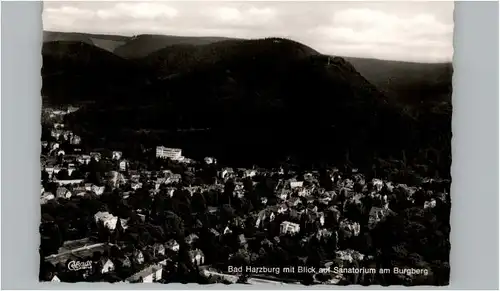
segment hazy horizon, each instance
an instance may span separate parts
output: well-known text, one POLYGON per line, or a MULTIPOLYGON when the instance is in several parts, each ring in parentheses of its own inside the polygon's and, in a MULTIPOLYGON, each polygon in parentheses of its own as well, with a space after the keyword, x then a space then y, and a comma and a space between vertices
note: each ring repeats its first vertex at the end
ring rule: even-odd
POLYGON ((220 37, 250 39, 269 37, 283 37, 302 43, 324 54, 351 57, 422 63, 443 63, 452 61, 453 53, 453 2, 358 2, 214 2, 210 1, 196 2, 100 2, 93 1, 81 2, 59 2, 51 1, 44 3, 43 21, 44 31, 104 34, 130 36, 144 34, 201 37, 220 37))

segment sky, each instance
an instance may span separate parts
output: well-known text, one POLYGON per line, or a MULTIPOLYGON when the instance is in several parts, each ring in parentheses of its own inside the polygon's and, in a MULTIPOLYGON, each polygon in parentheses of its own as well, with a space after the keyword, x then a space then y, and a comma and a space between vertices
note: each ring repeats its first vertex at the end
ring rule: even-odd
POLYGON ((341 56, 376 58, 382 59, 421 62, 436 62, 451 61, 453 54, 453 2, 389 1, 385 2, 363 1, 310 2, 232 1, 205 1, 155 1, 151 2, 133 1, 122 2, 112 1, 48 1, 44 2, 43 19, 44 30, 56 31, 98 33, 126 35, 149 34, 159 34, 189 36, 218 36, 244 38, 285 37, 305 44, 322 53, 341 56))

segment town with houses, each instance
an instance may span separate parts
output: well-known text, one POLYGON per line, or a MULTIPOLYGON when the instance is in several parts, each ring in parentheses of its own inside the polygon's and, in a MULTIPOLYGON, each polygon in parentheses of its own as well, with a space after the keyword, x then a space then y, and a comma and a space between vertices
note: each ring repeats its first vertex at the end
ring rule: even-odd
MULTIPOLYGON (((377 227, 403 205, 414 205, 428 212, 449 202, 445 187, 439 188, 440 182, 428 179, 418 186, 394 183, 376 178, 368 179, 354 168, 348 171, 335 168, 303 170, 285 166, 274 169, 229 167, 219 164, 215 156, 198 161, 183 156, 183 150, 158 144, 156 148, 146 149, 144 161, 138 161, 117 149, 84 150, 84 140, 65 126, 63 116, 78 109, 70 108, 66 110, 49 110, 46 124, 51 135, 41 141, 41 185, 40 200, 42 209, 40 259, 40 280, 56 282, 147 282, 279 284, 343 284, 348 283, 367 284, 376 280, 376 274, 351 270, 380 269, 373 253, 366 245, 367 236, 374 241, 377 227), (311 267, 308 272, 253 272, 248 266, 258 267, 269 266, 281 267, 300 266, 311 267)), ((422 273, 397 274, 411 283, 422 279, 422 273)))

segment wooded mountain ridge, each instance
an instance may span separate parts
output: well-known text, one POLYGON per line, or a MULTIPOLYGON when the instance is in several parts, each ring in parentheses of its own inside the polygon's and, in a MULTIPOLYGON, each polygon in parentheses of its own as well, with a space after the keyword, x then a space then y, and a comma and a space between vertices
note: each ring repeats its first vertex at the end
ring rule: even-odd
POLYGON ((79 34, 61 34, 60 39, 52 33, 43 46, 43 95, 52 103, 95 102, 69 117, 81 132, 91 133, 95 140, 121 140, 124 144, 132 138, 139 138, 129 134, 143 129, 173 131, 180 128, 210 128, 210 132, 201 137, 190 136, 187 141, 177 136, 164 136, 146 137, 153 144, 168 140, 194 151, 203 142, 205 152, 238 157, 245 151, 248 159, 287 155, 312 156, 320 160, 336 159, 347 155, 359 163, 366 162, 375 156, 403 156, 407 159, 429 160, 427 148, 438 149, 440 168, 449 173, 451 126, 451 64, 419 64, 339 57, 324 55, 305 45, 288 39, 274 38, 250 40, 211 38, 183 38, 167 36, 139 36, 127 38, 79 34))

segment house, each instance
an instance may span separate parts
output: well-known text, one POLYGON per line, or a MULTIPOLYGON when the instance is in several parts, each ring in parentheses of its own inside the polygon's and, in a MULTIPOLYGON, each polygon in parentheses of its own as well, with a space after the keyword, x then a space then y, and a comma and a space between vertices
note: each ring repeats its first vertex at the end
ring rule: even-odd
POLYGON ((101 154, 98 152, 90 152, 90 157, 94 159, 95 161, 99 161, 101 158, 101 154))
POLYGON ((139 265, 144 263, 144 256, 141 250, 135 249, 133 255, 133 260, 136 264, 140 264, 139 265))
POLYGON ((170 240, 166 242, 166 248, 170 250, 175 252, 179 251, 180 246, 179 245, 177 241, 173 239, 170 239, 170 240))
POLYGON ((122 171, 126 171, 126 170, 129 166, 129 162, 127 160, 123 160, 119 162, 119 170, 122 171))
POLYGON ((100 270, 101 274, 110 273, 108 272, 113 272, 115 270, 115 266, 113 262, 109 259, 105 260, 102 261, 104 262, 100 270))
POLYGON ((193 264, 199 266, 204 264, 205 257, 202 251, 198 249, 193 250, 189 251, 189 254, 191 258, 193 264))
POLYGON ((219 172, 221 178, 224 179, 228 178, 233 177, 235 173, 233 169, 231 168, 224 168, 224 170, 223 168, 221 172, 220 170, 220 174, 219 172))
POLYGON ((51 132, 51 136, 55 138, 57 141, 63 133, 63 130, 59 129, 52 129, 51 132))
POLYGON ((319 239, 323 239, 321 238, 327 239, 331 237, 333 233, 329 230, 324 228, 319 230, 318 231, 316 234, 316 238, 319 239))
POLYGON ((56 142, 51 143, 51 147, 50 145, 51 150, 55 150, 59 148, 60 146, 60 144, 56 142))
POLYGON ((425 201, 424 204, 424 209, 428 208, 432 208, 436 207, 436 200, 434 199, 429 200, 431 201, 425 201))
POLYGON ((44 204, 51 200, 55 199, 55 197, 52 193, 48 192, 46 192, 41 196, 41 200, 40 203, 43 204, 44 204))
POLYGON ((329 197, 323 197, 317 198, 313 196, 309 196, 308 198, 307 196, 307 204, 314 204, 317 200, 320 204, 321 203, 325 205, 328 205, 329 203, 332 199, 329 197))
POLYGON ((66 111, 60 110, 50 110, 49 113, 50 113, 50 117, 55 118, 53 117, 65 115, 66 113, 66 111))
POLYGON ((105 189, 105 187, 103 186, 92 185, 91 187, 91 191, 97 195, 99 195, 103 194, 103 193, 105 189))
POLYGON ((134 182, 136 182, 140 179, 140 175, 136 173, 134 172, 136 171, 129 171, 130 176, 130 180, 134 182))
POLYGON ((240 198, 240 199, 245 197, 245 192, 241 189, 237 190, 236 189, 233 193, 234 197, 240 198))
POLYGON ((299 197, 305 197, 311 195, 311 189, 310 189, 303 187, 298 187, 300 188, 296 188, 296 192, 299 197))
POLYGON ((91 156, 89 155, 82 155, 78 157, 77 160, 80 164, 88 164, 91 160, 91 156))
POLYGON ((235 181, 237 182, 234 182, 235 190, 236 191, 244 190, 244 187, 243 182, 239 181, 235 181))
POLYGON ((196 234, 191 234, 186 237, 186 243, 192 245, 190 244, 194 244, 199 238, 196 234))
POLYGON ((126 279, 125 278, 125 282, 132 283, 151 283, 156 282, 162 279, 163 270, 162 265, 158 264, 154 264, 147 267, 131 276, 126 279))
POLYGON ((281 214, 282 214, 288 211, 288 206, 285 204, 283 204, 279 206, 277 210, 278 213, 281 214))
POLYGON ((81 142, 81 137, 77 135, 73 135, 70 139, 70 144, 75 145, 79 145, 81 142))
POLYGON ((208 164, 216 164, 217 162, 215 158, 211 157, 205 157, 204 160, 205 163, 208 164))
POLYGON ((111 171, 106 174, 107 177, 111 183, 111 186, 115 188, 116 187, 126 184, 127 181, 126 180, 123 174, 116 171, 111 171))
POLYGON ((303 187, 303 181, 290 181, 290 188, 293 189, 301 187, 303 187))
POLYGON ((175 183, 179 183, 181 181, 182 177, 180 174, 173 174, 167 178, 166 183, 167 184, 175 183))
POLYGON ((213 228, 212 227, 209 231, 216 237, 219 237, 220 235, 220 233, 216 230, 213 228))
MULTIPOLYGON (((108 212, 98 212, 94 215, 94 220, 95 218, 96 222, 101 221, 104 225, 106 227, 111 230, 115 229, 119 218, 113 215, 108 212)), ((121 226, 125 229, 127 228, 127 220, 125 219, 120 219, 121 226)))
MULTIPOLYGON (((261 215, 259 212, 259 215, 256 220, 255 224, 255 228, 260 228, 262 225, 264 221, 265 217, 265 212, 264 215, 261 215)), ((261 211, 264 212, 264 211, 265 210, 261 211)))
POLYGON ((78 109, 79 111, 79 108, 74 106, 68 106, 66 112, 66 114, 69 114, 77 111, 78 109))
POLYGON ((129 258, 130 257, 125 256, 124 256, 120 258, 118 258, 118 262, 119 262, 122 268, 129 268, 133 265, 132 264, 129 258))
MULTIPOLYGON (((319 222, 321 226, 324 226, 325 222, 325 217, 323 212, 319 212, 318 214, 319 218, 319 222)), ((316 209, 317 211, 317 207, 315 207, 316 209)))
POLYGON ((53 171, 54 174, 58 174, 63 168, 59 165, 55 165, 57 166, 54 166, 53 171))
POLYGON ((295 207, 302 203, 301 199, 298 197, 292 197, 292 198, 288 200, 290 201, 288 201, 290 205, 295 206, 295 207))
POLYGON ((380 191, 381 191, 384 185, 383 181, 379 179, 372 179, 371 183, 373 186, 375 191, 379 192, 380 191))
POLYGON ((74 134, 70 131, 68 130, 64 130, 66 131, 63 131, 62 135, 65 141, 68 141, 73 135, 74 134))
POLYGON ((67 172, 68 170, 68 174, 70 177, 75 170, 76 170, 74 166, 72 166, 68 165, 67 172))
POLYGON ((176 189, 172 187, 168 187, 170 188, 167 188, 167 194, 169 197, 173 197, 173 195, 176 189))
POLYGON ((273 245, 273 244, 269 239, 265 238, 260 242, 261 247, 262 246, 272 247, 273 245))
POLYGON ((349 236, 358 236, 360 233, 361 227, 360 229, 360 224, 356 222, 352 222, 346 219, 345 219, 340 222, 340 229, 344 230, 349 236))
POLYGON ((156 157, 159 158, 163 159, 168 158, 175 161, 179 161, 183 160, 184 157, 182 155, 182 149, 174 148, 169 148, 162 146, 157 146, 156 151, 156 157))
POLYGON ((54 275, 51 280, 51 282, 58 283, 62 281, 57 277, 59 276, 55 275, 54 275))
POLYGON ((275 216, 274 212, 271 212, 270 216, 269 214, 269 219, 272 223, 273 220, 274 222, 275 216))
POLYGON ((290 192, 287 190, 283 188, 279 194, 278 197, 282 200, 287 200, 289 197, 290 192))
POLYGON ((64 124, 60 123, 54 123, 53 126, 54 129, 64 129, 64 124))
POLYGON ((120 160, 122 156, 122 152, 120 151, 113 151, 112 154, 112 159, 115 160, 120 160))
POLYGON ((287 221, 285 221, 280 224, 280 233, 284 235, 285 234, 295 234, 299 232, 300 230, 300 225, 298 224, 287 221))
POLYGON ((378 207, 373 206, 370 211, 369 216, 368 227, 371 229, 375 227, 377 223, 384 219, 385 217, 391 213, 390 209, 389 209, 378 207))
POLYGON ((172 171, 167 169, 168 170, 161 170, 163 171, 159 172, 163 174, 163 177, 167 177, 173 174, 172 171))
POLYGON ((132 183, 131 187, 133 190, 137 190, 141 188, 142 188, 142 183, 138 182, 140 183, 132 183))
POLYGON ((164 245, 159 243, 155 243, 152 247, 152 252, 154 257, 160 256, 161 255, 165 255, 165 247, 164 245))
POLYGON ((80 184, 85 180, 81 179, 74 179, 70 180, 57 180, 53 181, 56 182, 59 186, 68 185, 76 185, 80 184))
POLYGON ((245 234, 240 234, 239 236, 238 234, 237 240, 240 246, 245 246, 247 245, 247 241, 244 235, 245 234))
POLYGON ((156 179, 156 184, 165 184, 167 180, 166 178, 162 177, 156 179))
POLYGON ((304 180, 312 180, 314 177, 312 173, 304 173, 303 176, 304 180))
POLYGON ((347 189, 352 190, 354 186, 354 181, 350 179, 346 179, 341 182, 341 186, 347 189))
POLYGON ((67 188, 63 187, 58 187, 56 191, 56 197, 58 198, 62 198, 69 199, 72 195, 72 194, 67 188))
POLYGON ((323 212, 317 213, 318 211, 318 207, 311 204, 308 204, 306 210, 305 208, 306 213, 310 213, 308 212, 314 213, 318 215, 321 215, 319 214, 323 212))
POLYGON ((351 263, 355 261, 359 261, 363 260, 364 256, 364 255, 357 251, 350 249, 346 249, 348 250, 341 250, 336 252, 336 257, 344 263, 351 263))
POLYGON ((252 169, 248 169, 250 170, 245 170, 244 175, 245 178, 250 177, 248 178, 254 177, 257 173, 257 171, 252 169))
POLYGON ((219 208, 218 207, 208 206, 207 209, 209 214, 217 214, 219 210, 219 208))

